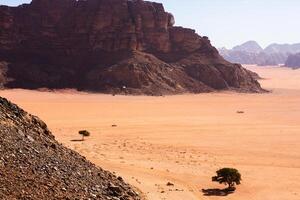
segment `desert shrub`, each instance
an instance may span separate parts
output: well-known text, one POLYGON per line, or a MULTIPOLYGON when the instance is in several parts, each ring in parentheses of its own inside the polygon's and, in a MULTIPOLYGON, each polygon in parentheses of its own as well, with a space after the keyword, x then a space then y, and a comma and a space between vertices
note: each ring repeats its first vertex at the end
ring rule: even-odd
POLYGON ((79 133, 82 137, 83 142, 84 140, 85 137, 89 137, 90 136, 90 132, 89 132, 86 130, 82 130, 80 131, 79 132, 79 133))
POLYGON ((235 184, 238 185, 241 183, 241 175, 237 169, 231 168, 222 168, 216 172, 217 174, 217 176, 212 177, 212 181, 219 182, 221 184, 229 185, 228 186, 228 188, 234 188, 235 184))

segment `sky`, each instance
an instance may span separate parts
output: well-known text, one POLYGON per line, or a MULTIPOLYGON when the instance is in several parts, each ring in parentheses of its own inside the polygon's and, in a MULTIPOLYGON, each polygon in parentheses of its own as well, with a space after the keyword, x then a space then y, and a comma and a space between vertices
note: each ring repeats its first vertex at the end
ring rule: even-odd
MULTIPOLYGON (((272 43, 300 43, 300 0, 183 0, 152 0, 164 4, 166 11, 171 12, 175 17, 176 25, 194 29, 202 36, 208 36, 213 44, 218 48, 223 47, 230 48, 234 46, 250 40, 256 40, 263 48, 272 43)), ((16 5, 30 2, 30 0, 0 0, 0 4, 5 5, 16 5)))

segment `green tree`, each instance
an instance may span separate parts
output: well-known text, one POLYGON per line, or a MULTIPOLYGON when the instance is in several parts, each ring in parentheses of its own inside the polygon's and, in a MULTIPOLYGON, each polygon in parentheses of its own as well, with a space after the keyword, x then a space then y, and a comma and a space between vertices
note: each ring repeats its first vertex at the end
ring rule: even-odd
POLYGON ((82 135, 82 141, 84 141, 84 137, 86 137, 90 136, 90 132, 89 132, 86 130, 83 130, 79 131, 79 134, 82 135))
POLYGON ((235 184, 238 185, 241 183, 241 175, 237 169, 231 168, 222 168, 216 172, 217 174, 217 176, 212 177, 212 181, 219 182, 221 184, 223 184, 228 185, 228 189, 234 188, 235 184))

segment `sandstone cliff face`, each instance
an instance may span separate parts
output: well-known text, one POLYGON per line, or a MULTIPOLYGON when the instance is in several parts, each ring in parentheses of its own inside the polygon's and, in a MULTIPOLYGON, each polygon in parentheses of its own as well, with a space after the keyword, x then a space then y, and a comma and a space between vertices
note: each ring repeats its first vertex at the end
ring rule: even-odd
POLYGON ((0 61, 8 63, 6 75, 6 80, 11 80, 3 84, 8 87, 37 88, 41 87, 56 88, 72 87, 77 89, 113 93, 150 94, 173 94, 187 92, 205 92, 222 89, 233 89, 246 92, 258 92, 263 91, 257 81, 243 67, 226 62, 211 45, 207 37, 201 37, 193 30, 174 26, 175 21, 173 15, 165 11, 162 4, 136 0, 34 0, 29 4, 13 8, 5 6, 0 6, 0 61))
POLYGON ((140 200, 139 195, 127 184, 123 181, 121 177, 117 177, 111 173, 95 166, 77 153, 71 150, 66 148, 57 142, 45 123, 38 118, 29 114, 14 104, 0 97, 0 194, 0 199, 27 199, 36 200, 47 199, 51 200, 64 199, 91 199, 107 200, 111 199, 134 200, 140 200))

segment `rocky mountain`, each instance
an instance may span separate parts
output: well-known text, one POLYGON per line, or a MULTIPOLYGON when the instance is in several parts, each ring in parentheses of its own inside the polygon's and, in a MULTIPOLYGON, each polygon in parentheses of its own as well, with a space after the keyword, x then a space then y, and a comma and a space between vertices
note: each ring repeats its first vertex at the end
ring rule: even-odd
POLYGON ((230 63, 224 60, 210 43, 209 38, 199 36, 194 30, 174 26, 175 21, 173 15, 165 11, 162 4, 138 0, 34 0, 29 4, 25 4, 18 7, 0 6, 0 44, 1 80, 0 85, 10 88, 25 88, 34 89, 42 87, 53 88, 76 88, 80 90, 86 90, 109 93, 146 94, 150 95, 175 94, 189 92, 195 93, 229 89, 247 92, 259 92, 263 90, 250 73, 239 65, 230 63))
POLYGON ((257 53, 254 53, 242 51, 229 50, 225 48, 221 48, 223 49, 219 49, 219 53, 227 60, 234 63, 249 64, 253 64, 257 63, 260 58, 259 57, 257 53))
POLYGON ((38 118, 29 114, 15 105, 5 99, 0 97, 0 192, 0 199, 27 199, 36 200, 47 199, 51 200, 62 199, 91 199, 107 200, 112 199, 133 200, 137 200, 141 199, 137 193, 127 184, 123 181, 121 177, 117 177, 111 173, 95 166, 77 153, 64 147, 56 141, 44 122, 38 118))
POLYGON ((285 64, 286 67, 288 67, 296 69, 300 68, 300 53, 296 54, 293 54, 289 56, 285 64))
POLYGON ((251 53, 258 53, 264 50, 263 49, 256 41, 249 41, 247 42, 246 42, 240 45, 236 46, 231 50, 235 51, 239 51, 251 53))
POLYGON ((300 43, 292 44, 279 44, 273 43, 275 44, 272 44, 268 46, 264 49, 265 52, 269 54, 277 53, 288 54, 295 54, 300 52, 300 43))
POLYGON ((278 65, 283 64, 287 61, 288 56, 294 53, 300 52, 300 44, 272 44, 267 47, 263 50, 255 41, 249 41, 230 50, 225 48, 219 49, 220 54, 227 60, 234 63, 249 64, 264 66, 273 65, 278 65))

